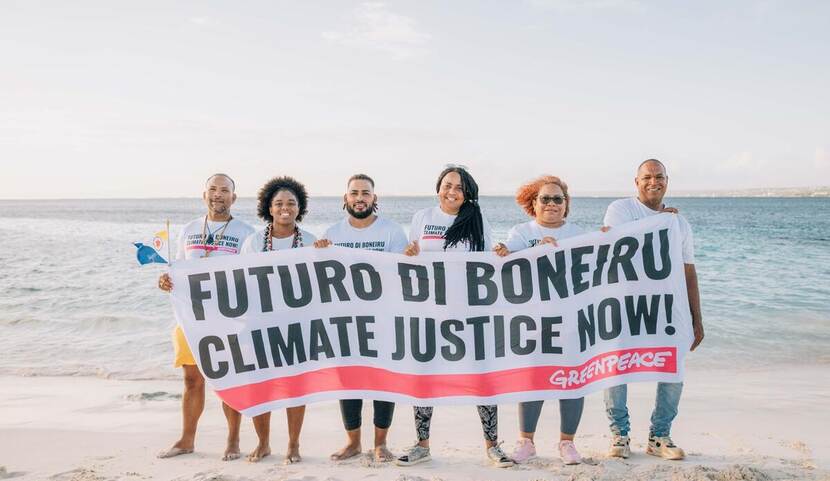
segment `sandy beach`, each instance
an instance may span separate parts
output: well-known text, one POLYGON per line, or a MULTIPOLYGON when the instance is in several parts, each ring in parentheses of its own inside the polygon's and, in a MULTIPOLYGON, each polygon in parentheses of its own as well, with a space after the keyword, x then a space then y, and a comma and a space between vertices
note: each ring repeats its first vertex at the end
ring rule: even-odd
MULTIPOLYGON (((558 429, 557 403, 547 402, 536 438, 540 457, 530 464, 504 469, 489 467, 484 456, 478 420, 473 408, 465 406, 439 407, 432 425, 433 462, 409 468, 374 463, 366 456, 336 464, 327 457, 345 442, 337 403, 329 402, 309 406, 301 440, 302 463, 286 466, 282 462, 286 438, 284 413, 276 412, 271 426, 273 455, 254 465, 242 459, 229 462, 219 460, 224 446, 225 427, 218 398, 210 392, 194 453, 163 461, 154 456, 178 436, 180 383, 173 381, 119 381, 93 378, 1 377, 0 384, 0 477, 5 479, 79 481, 130 479, 242 481, 259 479, 317 481, 378 480, 600 480, 625 479, 648 480, 830 480, 830 441, 825 432, 830 423, 830 375, 824 366, 743 372, 723 370, 702 373, 690 368, 672 438, 688 452, 687 460, 674 463, 643 454, 654 390, 653 384, 633 384, 629 391, 632 416, 632 457, 627 460, 608 459, 604 456, 609 439, 600 393, 589 395, 576 443, 586 461, 580 466, 563 466, 555 451, 558 429)), ((415 439, 410 406, 398 405, 390 435, 390 447, 397 454, 415 439)), ((518 434, 516 406, 500 406, 500 437, 510 453, 518 434)), ((244 420, 242 434, 242 451, 251 450, 256 442, 250 421, 244 420)), ((364 422, 364 450, 371 448, 371 423, 364 422)), ((364 406, 364 419, 371 419, 371 410, 364 406)))

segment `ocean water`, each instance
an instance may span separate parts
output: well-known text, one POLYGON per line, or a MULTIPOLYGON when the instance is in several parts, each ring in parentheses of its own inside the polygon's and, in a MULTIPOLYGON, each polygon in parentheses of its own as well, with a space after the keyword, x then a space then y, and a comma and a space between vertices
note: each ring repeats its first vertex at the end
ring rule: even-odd
MULTIPOLYGON (((156 288, 156 279, 165 266, 137 266, 132 241, 145 241, 170 218, 174 234, 182 224, 204 213, 201 199, 0 201, 3 247, 0 251, 0 374, 25 375, 87 375, 128 379, 173 378, 180 376, 172 366, 170 332, 174 322, 167 296, 156 288)), ((763 369, 781 365, 830 364, 830 198, 676 198, 666 202, 679 208, 693 226, 706 336, 703 346, 688 358, 689 367, 763 369)), ((482 198, 482 206, 495 231, 495 239, 504 239, 510 226, 528 219, 509 197, 482 198)), ((312 198, 304 227, 317 235, 343 216, 340 198, 312 198)), ((433 197, 381 198, 381 213, 407 227, 413 212, 436 203, 433 197)), ((598 228, 610 198, 574 198, 570 220, 587 228, 598 228)), ((239 199, 232 210, 235 216, 256 225, 254 198, 239 199)))

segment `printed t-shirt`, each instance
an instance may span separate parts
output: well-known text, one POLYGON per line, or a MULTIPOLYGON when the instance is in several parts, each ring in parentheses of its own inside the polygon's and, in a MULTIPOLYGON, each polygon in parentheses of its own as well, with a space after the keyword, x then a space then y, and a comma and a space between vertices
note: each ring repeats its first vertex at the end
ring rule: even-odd
POLYGON ((585 233, 585 230, 577 225, 566 222, 561 226, 557 228, 548 228, 540 225, 534 220, 514 226, 508 233, 508 237, 505 243, 509 251, 514 252, 539 245, 544 237, 552 237, 557 240, 561 240, 570 237, 576 236, 585 233))
MULTIPOLYGON (((662 212, 653 210, 645 206, 637 197, 614 200, 608 207, 603 222, 605 226, 612 227, 626 223, 636 221, 652 215, 660 214, 662 212)), ((681 232, 682 241, 683 261, 686 264, 694 264, 694 248, 693 235, 691 227, 687 220, 681 214, 672 214, 678 216, 681 232)))
POLYGON ((252 226, 233 217, 229 222, 221 221, 217 222, 208 221, 205 228, 205 216, 189 221, 181 230, 177 240, 177 249, 176 260, 193 259, 205 257, 209 252, 209 256, 228 255, 238 254, 244 241, 254 230, 252 226))
MULTIPOLYGON (((445 231, 453 224, 457 216, 448 214, 442 211, 439 205, 419 211, 414 214, 410 228, 409 242, 418 241, 420 250, 425 251, 444 251, 445 231)), ((483 217, 484 245, 484 251, 489 251, 493 248, 491 228, 487 219, 483 217)), ((449 251, 469 251, 469 245, 465 242, 445 249, 449 251)))
POLYGON ((379 251, 399 253, 403 252, 408 242, 402 227, 393 221, 378 216, 372 224, 364 228, 357 228, 351 225, 348 216, 339 222, 329 227, 323 237, 337 246, 379 251))
MULTIPOLYGON (((254 230, 252 226, 240 220, 233 218, 228 222, 224 221, 208 221, 205 227, 205 221, 206 217, 202 216, 187 223, 181 230, 177 239, 177 249, 176 260, 185 260, 203 258, 207 256, 234 255, 240 253, 241 247, 245 240, 254 230)), ((178 368, 184 365, 196 365, 196 361, 188 345, 181 326, 177 324, 173 333, 174 355, 174 366, 178 368)))

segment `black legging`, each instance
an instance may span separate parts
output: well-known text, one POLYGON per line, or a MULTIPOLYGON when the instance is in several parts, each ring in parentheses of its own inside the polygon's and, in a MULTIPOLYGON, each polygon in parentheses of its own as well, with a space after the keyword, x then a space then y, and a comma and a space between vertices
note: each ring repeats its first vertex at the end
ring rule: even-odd
MULTIPOLYGON (((342 419, 345 429, 349 431, 360 428, 362 424, 362 412, 363 400, 357 399, 350 400, 340 400, 340 407, 342 419)), ((388 429, 391 424, 394 412, 395 404, 391 402, 374 400, 373 402, 374 412, 374 427, 382 429, 388 429)))
MULTIPOLYGON (((498 435, 498 416, 497 405, 479 405, 477 408, 479 415, 485 440, 496 443, 498 435)), ((414 406, 414 411, 415 425, 418 438, 418 441, 428 440, 430 436, 430 430, 431 420, 433 413, 433 407, 422 407, 414 406)))

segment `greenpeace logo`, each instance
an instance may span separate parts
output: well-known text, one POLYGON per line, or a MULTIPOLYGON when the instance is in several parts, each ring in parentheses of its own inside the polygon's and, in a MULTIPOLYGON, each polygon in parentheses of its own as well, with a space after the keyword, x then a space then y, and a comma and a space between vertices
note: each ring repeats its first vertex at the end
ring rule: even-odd
POLYGON ((631 352, 626 352, 622 354, 612 353, 596 357, 581 366, 557 369, 549 378, 549 383, 561 389, 569 389, 578 388, 600 379, 629 372, 673 372, 676 366, 673 350, 639 350, 631 352))

